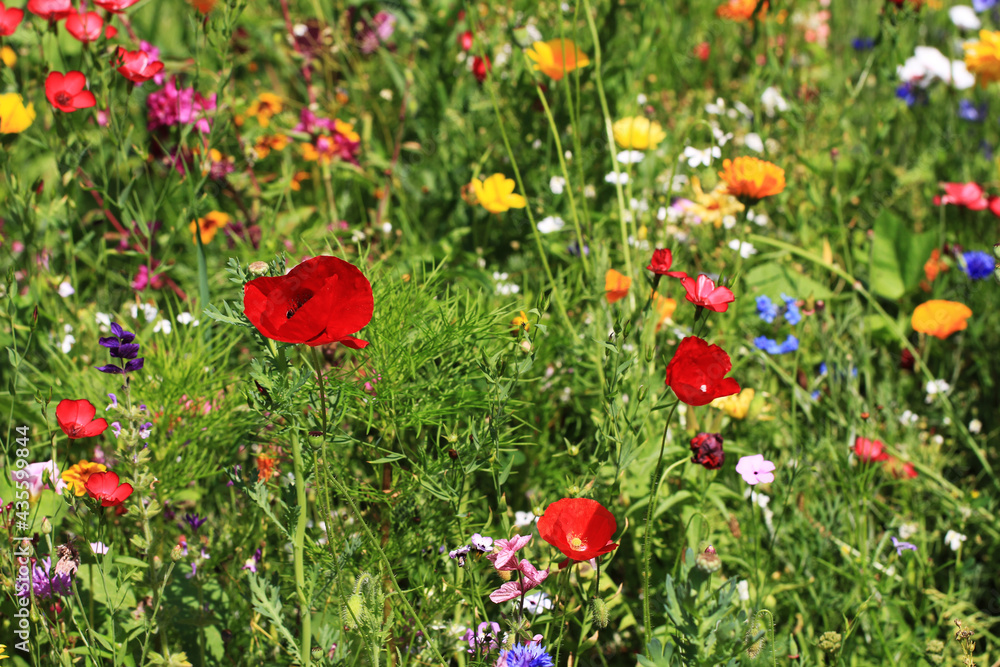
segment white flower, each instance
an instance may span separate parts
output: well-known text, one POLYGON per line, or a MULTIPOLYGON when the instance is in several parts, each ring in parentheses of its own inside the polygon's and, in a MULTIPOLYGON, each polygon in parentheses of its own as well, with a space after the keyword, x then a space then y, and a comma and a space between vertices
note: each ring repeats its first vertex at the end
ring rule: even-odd
POLYGON ((734 239, 728 243, 728 247, 734 250, 737 250, 744 259, 748 258, 757 252, 753 245, 747 242, 740 243, 738 239, 734 239))
POLYGON ((763 152, 764 148, 764 143, 758 133, 749 133, 743 137, 744 146, 749 149, 759 153, 763 152))
POLYGON ((645 212, 649 210, 648 200, 643 199, 630 198, 630 208, 641 212, 645 212))
POLYGON ((71 350, 73 345, 76 341, 75 337, 71 334, 67 334, 63 339, 60 347, 63 353, 68 354, 71 350))
POLYGON ((591 199, 596 197, 596 190, 595 186, 589 184, 584 186, 583 193, 585 198, 591 198, 591 199))
POLYGON ((722 220, 724 228, 728 230, 732 229, 736 226, 737 222, 735 216, 731 215, 725 215, 722 220))
MULTIPOLYGON (((95 317, 96 323, 105 327, 110 327, 111 322, 110 315, 102 312, 96 312, 95 317)), ((107 329, 102 329, 103 332, 107 329)))
POLYGON ((740 101, 735 101, 733 105, 735 109, 726 114, 731 118, 737 118, 737 112, 749 120, 753 118, 753 111, 746 105, 740 101))
POLYGON ((907 540, 918 532, 919 528, 917 524, 912 522, 908 522, 901 525, 898 529, 899 537, 903 540, 907 540))
MULTIPOLYGON (((153 320, 156 316, 158 312, 157 308, 151 304, 141 304, 144 319, 148 322, 153 320)), ((135 304, 132 304, 130 311, 132 318, 138 318, 139 306, 135 304)))
POLYGON ((662 221, 666 219, 668 212, 667 208, 662 206, 657 209, 656 217, 658 221, 662 221))
POLYGON ((938 394, 946 394, 950 389, 950 385, 943 379, 935 379, 937 380, 928 381, 925 386, 925 390, 927 394, 925 402, 929 404, 934 401, 934 396, 938 394))
POLYGON ((962 543, 967 540, 967 536, 952 530, 949 530, 944 537, 944 541, 951 549, 953 551, 957 552, 961 546, 962 543))
POLYGON ((717 126, 713 126, 712 129, 713 135, 715 139, 718 146, 725 146, 727 142, 733 138, 733 133, 725 133, 717 126))
POLYGON ((624 185, 629 182, 629 175, 624 172, 619 172, 616 176, 616 172, 609 172, 605 177, 604 181, 610 184, 615 184, 624 185))
POLYGON ((783 112, 787 111, 789 107, 787 102, 776 87, 771 86, 764 91, 761 97, 761 103, 764 109, 765 113, 768 117, 774 117, 777 112, 783 112))
POLYGON ((525 512, 517 511, 515 514, 515 527, 526 527, 537 521, 537 517, 531 512, 525 512))
POLYGON ((172 325, 170 321, 165 319, 160 319, 154 327, 153 332, 156 333, 162 332, 169 335, 172 331, 172 325))
POLYGON ((500 48, 493 62, 493 67, 500 67, 508 61, 513 52, 513 48, 511 44, 507 43, 500 48))
POLYGON ((63 281, 58 287, 57 291, 60 297, 66 298, 74 294, 75 290, 71 284, 67 281, 63 281))
POLYGON ((647 99, 646 95, 640 93, 637 97, 637 103, 640 105, 644 105, 647 103, 647 99))
POLYGON ((766 226, 770 222, 769 218, 765 212, 757 213, 752 210, 748 210, 746 214, 747 221, 751 221, 758 226, 766 226))
POLYGON ((689 184, 689 180, 687 176, 683 174, 678 174, 673 177, 671 185, 671 191, 676 192, 680 192, 689 184))
POLYGON ((625 150, 617 154, 617 159, 620 163, 627 164, 636 164, 641 162, 646 155, 641 151, 633 150, 625 150))
POLYGON ((177 314, 176 320, 178 323, 193 326, 199 326, 199 320, 194 319, 194 316, 189 312, 185 311, 177 314))
POLYGON ((982 428, 982 422, 978 419, 974 418, 968 425, 968 429, 970 433, 977 434, 981 432, 982 428))
POLYGON ((552 609, 553 603, 547 594, 543 592, 537 592, 525 596, 523 601, 524 609, 534 615, 537 615, 545 611, 552 609))
POLYGON ((382 224, 381 229, 384 234, 388 234, 392 232, 393 227, 391 223, 387 221, 382 224))
POLYGON ((721 98, 717 98, 716 102, 713 104, 708 104, 704 107, 706 112, 712 115, 721 115, 725 113, 726 107, 725 101, 721 98))
POLYGON ((919 421, 919 416, 909 410, 905 410, 899 418, 900 423, 905 426, 912 425, 919 421))
POLYGON ((532 144, 532 148, 535 150, 541 149, 542 143, 541 139, 535 139, 532 144))
POLYGON ((557 216, 547 216, 537 223, 537 228, 540 233, 546 234, 559 231, 563 229, 565 225, 563 219, 557 216))
POLYGON ((906 60, 903 65, 897 67, 897 73, 901 80, 908 83, 913 83, 923 88, 927 88, 936 81, 940 80, 960 90, 971 88, 975 83, 975 77, 968 70, 964 62, 959 60, 950 60, 935 47, 917 46, 915 50, 915 54, 906 60))
POLYGON ((956 27, 965 30, 975 31, 980 29, 982 24, 973 7, 962 5, 951 7, 948 12, 950 18, 956 27))
POLYGON ((564 151, 564 156, 567 161, 571 161, 573 157, 572 151, 568 150, 564 151))
POLYGON ((71 333, 73 330, 73 326, 69 324, 64 324, 63 329, 64 329, 64 333, 71 333))
POLYGON ((532 42, 536 42, 543 41, 543 35, 534 23, 530 23, 525 26, 525 31, 528 36, 532 42))
POLYGON ((93 553, 99 555, 103 555, 107 554, 109 550, 109 546, 99 541, 90 543, 91 548, 93 553))
POLYGON ((558 176, 554 176, 550 178, 549 185, 550 189, 553 194, 559 195, 563 193, 567 181, 563 178, 558 176))
POLYGON ((749 593, 748 580, 742 580, 738 582, 736 587, 739 599, 739 600, 744 602, 749 601, 750 598, 749 593))
POLYGON ((711 163, 713 157, 717 158, 721 157, 721 149, 717 146, 715 146, 702 150, 689 146, 684 149, 683 155, 678 158, 683 161, 685 160, 690 168, 696 168, 703 165, 708 167, 711 163))

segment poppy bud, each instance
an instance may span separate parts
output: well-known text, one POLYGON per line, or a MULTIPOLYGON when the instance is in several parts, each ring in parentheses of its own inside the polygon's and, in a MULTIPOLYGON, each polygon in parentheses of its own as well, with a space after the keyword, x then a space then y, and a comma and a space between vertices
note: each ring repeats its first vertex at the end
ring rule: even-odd
POLYGON ((36 304, 33 309, 31 327, 32 331, 34 330, 37 324, 38 316, 38 308, 36 304))
POLYGON ((718 571, 721 567, 721 560, 711 545, 707 550, 696 557, 696 566, 703 572, 710 574, 718 571))
POLYGON ((603 599, 594 596, 591 601, 591 610, 595 624, 600 628, 607 628, 609 617, 607 607, 603 599))
POLYGON ((448 456, 453 460, 457 460, 458 458, 458 453, 455 449, 451 448, 453 449, 448 449, 448 456))
POLYGON ((477 56, 473 59, 472 71, 477 81, 481 83, 485 81, 488 73, 491 69, 491 60, 486 56, 481 57, 477 56))
POLYGON ((1000 260, 1000 243, 998 243, 994 245, 994 254, 997 259, 1000 260))
POLYGON ((170 557, 173 562, 177 562, 183 558, 183 551, 179 544, 173 547, 170 553, 170 557))
POLYGON ((45 535, 51 534, 52 530, 52 526, 51 522, 48 517, 44 517, 42 521, 41 528, 41 533, 45 535))
POLYGON ((913 370, 915 365, 915 360, 914 356, 909 349, 904 349, 901 354, 900 363, 900 368, 906 370, 913 370))
POLYGON ((268 270, 268 266, 266 262, 260 261, 255 261, 248 266, 248 269, 251 274, 257 276, 264 275, 268 270))
POLYGON ((690 446, 694 455, 691 459, 692 463, 703 465, 706 469, 713 470, 721 468, 724 462, 723 437, 719 434, 701 432, 697 434, 691 441, 690 446))

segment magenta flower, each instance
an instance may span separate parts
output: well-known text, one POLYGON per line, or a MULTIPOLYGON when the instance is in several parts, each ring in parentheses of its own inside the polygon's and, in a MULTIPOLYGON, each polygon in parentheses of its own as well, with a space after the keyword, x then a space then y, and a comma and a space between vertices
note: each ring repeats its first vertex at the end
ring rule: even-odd
MULTIPOLYGON (((139 50, 147 54, 151 61, 159 61, 160 52, 159 48, 152 45, 145 41, 141 41, 139 50)), ((163 85, 164 77, 161 70, 161 73, 154 75, 153 80, 156 85, 163 85)), ((135 84, 138 86, 142 84, 135 84)))
POLYGON ((522 559, 516 568, 523 575, 517 580, 504 583, 488 597, 495 603, 499 603, 515 599, 519 597, 528 591, 537 587, 546 579, 549 573, 548 569, 538 572, 526 559, 522 559))
POLYGON ((774 476, 772 472, 776 467, 774 463, 764 459, 763 455, 758 454, 756 455, 741 457, 736 467, 736 471, 743 477, 744 481, 750 485, 755 485, 759 483, 770 483, 774 481, 774 476))
POLYGON ((516 535, 510 540, 501 539, 496 540, 495 545, 500 550, 487 555, 487 557, 498 571, 513 571, 519 569, 516 556, 516 552, 530 541, 532 537, 531 535, 524 536, 516 535))
POLYGON ((177 76, 171 78, 163 88, 150 94, 147 99, 148 109, 148 129, 152 131, 164 127, 179 125, 192 125, 202 133, 209 134, 211 127, 206 112, 216 110, 216 97, 214 93, 206 98, 192 88, 177 89, 177 76))

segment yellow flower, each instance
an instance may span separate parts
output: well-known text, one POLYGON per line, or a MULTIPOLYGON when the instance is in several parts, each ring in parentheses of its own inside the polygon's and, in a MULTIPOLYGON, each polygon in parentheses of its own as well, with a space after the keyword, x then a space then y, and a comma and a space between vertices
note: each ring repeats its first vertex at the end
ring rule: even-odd
POLYGON ((85 486, 91 475, 108 470, 104 464, 95 463, 85 460, 81 460, 62 473, 61 477, 74 492, 75 496, 83 496, 86 492, 85 486))
POLYGON ((590 64, 588 56, 578 48, 572 40, 566 39, 556 39, 545 42, 536 42, 525 52, 528 58, 534 62, 534 70, 543 72, 544 74, 557 81, 562 79, 565 73, 569 73, 576 69, 590 64))
POLYGON ((265 136, 259 137, 255 143, 254 150, 257 155, 258 159, 262 159, 268 156, 272 149, 276 151, 281 151, 289 144, 289 138, 285 135, 281 133, 270 136, 265 136))
POLYGON ((295 173, 291 181, 290 185, 290 189, 294 191, 301 191, 301 182, 309 178, 310 176, 308 172, 304 171, 300 171, 295 173))
POLYGON ((613 123, 613 133, 615 141, 621 148, 641 150, 654 149, 666 136, 659 123, 644 117, 625 117, 613 123))
POLYGON ((33 104, 24 105, 22 97, 16 93, 0 94, 0 133, 7 134, 20 133, 31 125, 36 116, 33 104))
POLYGON ((3 46, 0 50, 0 60, 9 68, 13 68, 16 64, 18 59, 15 51, 8 46, 3 46))
POLYGON ((197 243, 197 234, 196 230, 200 229, 201 239, 203 244, 210 243, 218 230, 225 227, 229 223, 231 219, 229 215, 223 212, 216 211, 212 211, 204 217, 190 223, 190 230, 193 236, 192 238, 193 242, 197 243))
POLYGON ((260 126, 265 128, 269 126, 270 118, 282 111, 283 105, 281 97, 272 93, 261 93, 248 110, 248 114, 256 116, 260 126))
POLYGON ((511 326, 515 331, 522 328, 526 331, 530 330, 530 323, 526 314, 524 311, 520 311, 518 316, 513 319, 511 323, 511 326))
POLYGON ((736 419, 744 419, 748 413, 750 405, 756 392, 751 388, 745 388, 738 394, 715 399, 710 404, 711 406, 720 409, 729 416, 736 419))
POLYGON ((360 135, 354 131, 354 127, 353 124, 342 121, 338 119, 334 119, 334 129, 336 133, 345 137, 348 141, 356 143, 360 141, 360 135))
POLYGON ((931 300, 916 306, 911 318, 911 326, 915 331, 931 335, 943 340, 955 332, 965 330, 967 326, 967 320, 973 314, 970 308, 961 303, 947 300, 931 300))
POLYGON ((483 180, 474 179, 471 183, 477 202, 491 213, 500 213, 513 208, 523 208, 527 205, 524 197, 514 193, 515 183, 512 179, 508 179, 503 174, 497 173, 483 180))
POLYGON ((712 224, 717 228, 722 227, 725 217, 744 211, 745 207, 741 202, 727 192, 725 184, 720 184, 708 194, 701 189, 700 180, 696 177, 691 177, 691 183, 694 199, 691 204, 686 205, 686 210, 699 218, 702 223, 712 224))
POLYGON ((727 192, 732 195, 741 198, 756 200, 782 192, 785 187, 785 173, 783 169, 769 162, 753 157, 742 156, 732 160, 726 159, 723 163, 723 171, 718 172, 721 179, 725 182, 727 192))
POLYGON ((965 63, 969 71, 975 74, 978 83, 983 86, 991 82, 1000 80, 1000 31, 981 30, 979 34, 981 40, 968 42, 962 44, 965 51, 965 63))
POLYGON ((7 655, 6 654, 6 645, 4 645, 0 644, 0 661, 9 659, 11 657, 7 655))

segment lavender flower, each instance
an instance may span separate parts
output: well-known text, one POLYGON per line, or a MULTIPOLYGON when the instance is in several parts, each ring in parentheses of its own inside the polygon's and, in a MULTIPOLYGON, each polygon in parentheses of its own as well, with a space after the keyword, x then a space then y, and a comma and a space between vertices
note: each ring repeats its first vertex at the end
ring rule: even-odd
POLYGON ((185 514, 183 518, 194 531, 197 531, 207 520, 207 518, 202 518, 195 514, 185 514))
POLYGON ((486 652, 499 648, 500 644, 500 627, 498 623, 484 621, 479 624, 475 633, 470 627, 463 636, 462 639, 468 642, 469 647, 468 652, 473 654, 478 650, 482 650, 486 652))
MULTIPOLYGON (((51 567, 51 559, 47 557, 35 563, 32 574, 33 591, 36 598, 47 600, 53 597, 72 595, 72 576, 69 572, 50 575, 51 567)), ((29 593, 26 589, 18 593, 20 597, 28 597, 29 593)))
POLYGON ((458 560, 458 565, 463 568, 467 557, 467 556, 471 549, 470 545, 465 545, 455 550, 449 552, 449 558, 458 560))
POLYGON ((245 570, 249 570, 256 575, 257 571, 257 567, 261 561, 262 553, 260 548, 258 548, 252 557, 247 560, 244 565, 241 569, 245 570))
POLYGON ((493 550, 493 538, 481 536, 478 532, 472 536, 470 546, 483 553, 487 553, 493 550))
POLYGON ((911 543, 899 540, 893 535, 891 538, 893 546, 896 550, 898 556, 902 556, 903 550, 910 550, 917 551, 917 547, 911 543))

